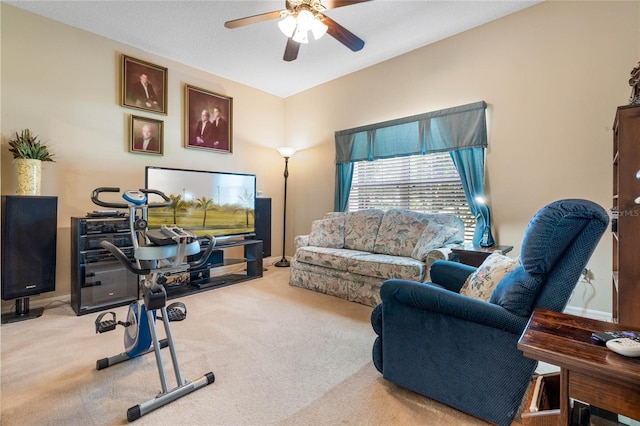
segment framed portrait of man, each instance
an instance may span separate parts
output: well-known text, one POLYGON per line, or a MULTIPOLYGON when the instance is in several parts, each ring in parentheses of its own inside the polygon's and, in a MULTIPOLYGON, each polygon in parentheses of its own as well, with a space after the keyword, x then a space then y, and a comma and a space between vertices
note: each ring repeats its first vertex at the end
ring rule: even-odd
POLYGON ((129 150, 131 152, 148 154, 163 155, 163 122, 159 120, 143 117, 131 115, 130 120, 130 127, 129 150))
POLYGON ((232 98, 186 84, 185 89, 185 147, 224 153, 232 153, 232 98))
POLYGON ((168 72, 166 68, 124 55, 122 55, 121 82, 121 105, 127 107, 163 114, 167 114, 167 77, 168 72))

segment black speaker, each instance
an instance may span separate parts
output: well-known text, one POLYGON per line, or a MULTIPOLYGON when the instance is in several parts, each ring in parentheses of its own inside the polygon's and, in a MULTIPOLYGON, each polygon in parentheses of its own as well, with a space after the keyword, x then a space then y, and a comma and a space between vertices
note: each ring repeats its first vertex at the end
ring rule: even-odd
POLYGON ((28 297, 55 290, 57 223, 57 197, 35 196, 2 196, 1 209, 2 220, 1 231, 1 247, 2 271, 1 296, 3 300, 16 299, 16 314, 7 314, 2 316, 2 322, 8 322, 40 316, 43 308, 29 312, 28 297))
POLYGON ((256 198, 255 224, 256 230, 256 239, 263 241, 263 258, 271 256, 271 206, 272 202, 271 198, 256 198))

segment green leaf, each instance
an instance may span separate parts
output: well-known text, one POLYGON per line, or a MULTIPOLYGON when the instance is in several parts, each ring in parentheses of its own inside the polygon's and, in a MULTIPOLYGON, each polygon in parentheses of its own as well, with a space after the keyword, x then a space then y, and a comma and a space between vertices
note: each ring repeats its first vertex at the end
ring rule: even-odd
POLYGON ((18 133, 16 132, 15 137, 9 141, 9 150, 12 154, 14 159, 37 159, 43 161, 47 161, 54 162, 53 158, 53 154, 50 153, 47 146, 38 140, 38 136, 31 133, 29 129, 25 129, 18 133))

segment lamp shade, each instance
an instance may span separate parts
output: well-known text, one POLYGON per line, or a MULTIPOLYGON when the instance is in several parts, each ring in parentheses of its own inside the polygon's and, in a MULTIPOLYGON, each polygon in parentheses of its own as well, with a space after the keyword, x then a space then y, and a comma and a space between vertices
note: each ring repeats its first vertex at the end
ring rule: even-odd
POLYGON ((306 31, 302 30, 300 26, 297 26, 294 32, 292 39, 297 42, 299 43, 306 44, 308 43, 308 31, 306 31))
POLYGON ((322 22, 317 18, 313 21, 311 28, 313 35, 316 40, 320 39, 327 31, 328 30, 328 26, 322 22))
POLYGON ((296 150, 295 148, 291 147, 279 147, 277 149, 281 155, 281 156, 285 158, 289 158, 293 156, 295 154, 296 150))
POLYGON ((297 16, 297 25, 300 30, 306 33, 312 28, 313 23, 315 19, 314 15, 308 10, 301 10, 297 16))
POLYGON ((278 25, 283 34, 287 36, 287 37, 291 37, 293 34, 296 28, 296 20, 292 15, 288 15, 282 20, 278 22, 278 25))

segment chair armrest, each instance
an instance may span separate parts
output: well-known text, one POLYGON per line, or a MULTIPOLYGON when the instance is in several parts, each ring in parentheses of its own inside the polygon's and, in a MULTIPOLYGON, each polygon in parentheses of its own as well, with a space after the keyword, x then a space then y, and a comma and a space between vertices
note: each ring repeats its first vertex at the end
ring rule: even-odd
POLYGON ((422 310, 429 311, 498 329, 515 334, 521 334, 530 318, 515 315, 498 305, 467 297, 455 292, 426 283, 421 283, 407 280, 391 279, 385 281, 381 287, 380 293, 383 305, 387 303, 396 303, 422 310))
POLYGON ((430 279, 432 283, 437 284, 453 292, 459 292, 466 280, 477 268, 457 262, 444 260, 434 261, 431 266, 430 271, 430 279))

